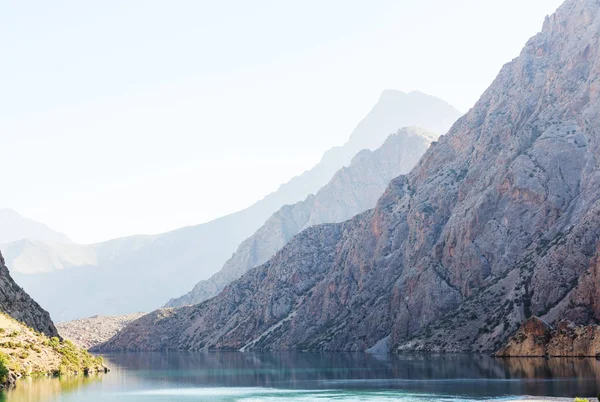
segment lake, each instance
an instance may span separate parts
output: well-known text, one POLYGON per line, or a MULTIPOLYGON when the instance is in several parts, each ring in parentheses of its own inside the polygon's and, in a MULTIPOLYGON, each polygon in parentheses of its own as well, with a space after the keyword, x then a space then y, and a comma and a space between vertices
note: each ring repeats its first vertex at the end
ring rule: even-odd
POLYGON ((109 374, 56 379, 28 379, 20 381, 15 389, 2 394, 0 402, 23 402, 54 401, 87 402, 105 401, 120 402, 240 401, 247 402, 270 401, 431 401, 516 400, 528 396, 564 397, 595 396, 600 390, 600 361, 595 359, 496 359, 483 355, 407 356, 331 353, 260 353, 217 352, 213 353, 135 353, 106 355, 105 360, 112 370, 109 374))

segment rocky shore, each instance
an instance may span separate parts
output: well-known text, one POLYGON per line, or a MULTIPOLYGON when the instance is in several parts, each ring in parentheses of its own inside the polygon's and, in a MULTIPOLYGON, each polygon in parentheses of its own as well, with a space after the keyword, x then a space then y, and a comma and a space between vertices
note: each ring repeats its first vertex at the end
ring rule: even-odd
POLYGON ((556 329, 538 317, 532 317, 526 321, 517 332, 495 355, 499 357, 600 357, 600 326, 595 325, 579 326, 569 321, 562 321, 557 324, 556 329))

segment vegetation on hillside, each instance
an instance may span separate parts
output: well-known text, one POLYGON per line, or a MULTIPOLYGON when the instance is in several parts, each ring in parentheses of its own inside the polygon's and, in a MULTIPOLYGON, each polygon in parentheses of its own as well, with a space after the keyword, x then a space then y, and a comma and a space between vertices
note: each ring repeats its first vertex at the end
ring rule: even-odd
POLYGON ((60 341, 57 337, 43 340, 43 345, 51 347, 56 352, 61 355, 61 361, 58 373, 60 374, 75 373, 87 373, 91 371, 96 371, 97 368, 103 366, 103 361, 102 357, 97 357, 92 355, 86 350, 75 346, 71 341, 67 340, 60 341))
POLYGON ((86 374, 96 372, 105 372, 102 357, 95 357, 85 350, 76 346, 68 340, 61 340, 57 337, 48 337, 34 330, 4 314, 0 313, 0 384, 4 384, 10 381, 10 372, 18 376, 59 375, 86 374))
POLYGON ((8 358, 4 353, 0 352, 0 384, 2 384, 6 382, 8 378, 9 370, 7 366, 8 360, 8 358))

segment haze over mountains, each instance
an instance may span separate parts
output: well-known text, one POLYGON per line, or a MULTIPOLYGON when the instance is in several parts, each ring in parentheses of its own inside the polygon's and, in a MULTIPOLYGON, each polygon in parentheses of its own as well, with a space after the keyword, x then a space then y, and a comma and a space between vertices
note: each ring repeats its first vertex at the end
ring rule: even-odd
POLYGON ((52 229, 45 225, 22 216, 12 209, 2 208, 0 211, 0 244, 25 239, 44 242, 49 244, 60 243, 72 243, 68 236, 52 229))
POLYGON ((298 202, 315 192, 331 179, 336 171, 348 164, 361 149, 374 149, 380 146, 390 134, 402 127, 416 125, 439 134, 443 133, 461 113, 441 100, 418 92, 407 93, 389 90, 384 92, 372 111, 360 122, 345 145, 329 150, 317 166, 281 186, 278 190, 246 209, 201 225, 191 226, 158 235, 142 235, 116 239, 92 245, 53 245, 40 241, 22 240, 3 245, 8 263, 17 282, 50 311, 55 320, 62 321, 99 314, 113 315, 154 309, 173 297, 189 291, 190 285, 207 278, 218 270, 241 242, 250 236, 275 212, 284 205, 298 202))
POLYGON ((600 6, 599 0, 567 0, 544 24, 542 31, 528 42, 519 57, 506 65, 475 106, 429 149, 409 175, 395 178, 373 209, 342 223, 312 226, 298 234, 271 259, 225 287, 218 296, 195 306, 158 310, 132 323, 102 347, 106 350, 200 350, 213 349, 236 350, 412 350, 489 352, 496 350, 525 319, 535 314, 552 323, 567 318, 582 325, 600 321, 599 299, 600 217, 600 6))
POLYGON ((317 224, 341 222, 357 214, 372 208, 391 180, 400 174, 406 174, 413 168, 429 146, 439 136, 414 127, 402 129, 388 138, 381 147, 373 151, 363 150, 354 157, 349 166, 338 171, 331 180, 314 195, 310 195, 303 201, 283 207, 269 218, 266 223, 240 245, 235 253, 225 264, 221 270, 210 278, 197 284, 192 291, 182 297, 170 301, 166 306, 173 307, 195 304, 215 296, 228 284, 241 276, 251 268, 261 265, 269 259, 295 235, 306 228, 317 224))

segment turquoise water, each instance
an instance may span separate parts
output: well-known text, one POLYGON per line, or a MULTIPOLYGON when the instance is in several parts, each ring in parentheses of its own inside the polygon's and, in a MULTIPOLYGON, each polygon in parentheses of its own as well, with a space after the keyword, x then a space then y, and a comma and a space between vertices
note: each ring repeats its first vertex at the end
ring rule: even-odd
POLYGON ((65 401, 74 402, 110 401, 119 402, 144 402, 241 401, 246 402, 269 401, 442 401, 513 400, 522 399, 526 396, 553 397, 595 396, 600 390, 600 361, 593 359, 496 359, 486 356, 376 356, 365 354, 324 353, 320 354, 288 353, 267 354, 225 352, 221 353, 141 353, 106 355, 105 359, 112 370, 110 374, 76 378, 21 380, 15 390, 3 393, 0 402, 17 402, 65 401))

